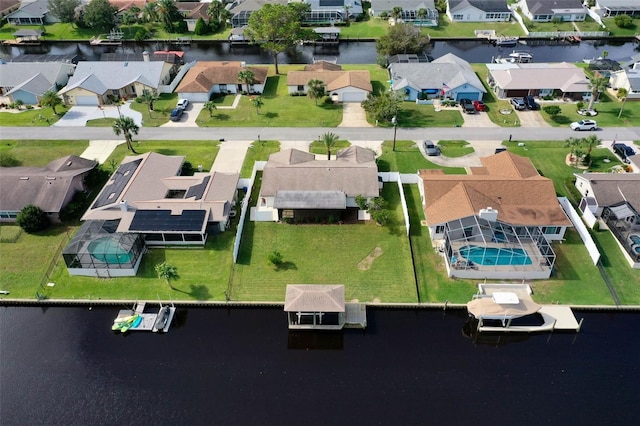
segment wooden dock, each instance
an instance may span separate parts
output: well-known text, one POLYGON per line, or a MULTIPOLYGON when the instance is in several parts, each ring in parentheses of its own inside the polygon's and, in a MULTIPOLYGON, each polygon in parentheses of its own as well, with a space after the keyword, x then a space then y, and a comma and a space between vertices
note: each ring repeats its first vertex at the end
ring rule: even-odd
MULTIPOLYGON (((170 314, 165 327, 161 330, 155 329, 155 324, 160 310, 156 313, 149 312, 145 313, 146 303, 144 302, 138 302, 132 310, 128 309, 119 311, 117 316, 114 321, 114 324, 121 321, 124 318, 137 314, 141 316, 142 320, 138 326, 128 330, 133 331, 148 331, 159 332, 157 331, 167 332, 169 329, 175 314, 176 307, 170 307, 170 314)), ((159 308, 162 309, 162 304, 159 308)))
POLYGON ((576 332, 580 330, 580 324, 575 317, 571 308, 565 305, 543 305, 539 312, 544 315, 545 314, 549 315, 555 319, 554 330, 576 331, 576 332))
POLYGON ((345 321, 344 328, 355 328, 362 329, 366 328, 367 324, 366 305, 361 303, 345 303, 345 321))

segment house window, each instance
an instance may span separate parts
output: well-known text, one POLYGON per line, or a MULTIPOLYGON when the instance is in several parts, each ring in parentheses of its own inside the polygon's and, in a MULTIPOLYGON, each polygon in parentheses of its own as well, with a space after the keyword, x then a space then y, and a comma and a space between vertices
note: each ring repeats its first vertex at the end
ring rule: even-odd
POLYGON ((304 85, 298 85, 297 87, 297 91, 299 92, 303 92, 304 90, 304 85))
POLYGON ((463 14, 454 14, 453 16, 453 20, 463 20, 463 14))
POLYGON ((560 227, 556 227, 555 226, 551 227, 545 227, 543 233, 549 235, 556 235, 560 233, 560 227))
POLYGON ((227 85, 225 84, 219 84, 219 90, 222 92, 226 92, 227 90, 227 85))
POLYGON ((436 234, 440 234, 444 233, 445 228, 444 225, 439 225, 437 226, 436 227, 436 231, 435 229, 436 234))

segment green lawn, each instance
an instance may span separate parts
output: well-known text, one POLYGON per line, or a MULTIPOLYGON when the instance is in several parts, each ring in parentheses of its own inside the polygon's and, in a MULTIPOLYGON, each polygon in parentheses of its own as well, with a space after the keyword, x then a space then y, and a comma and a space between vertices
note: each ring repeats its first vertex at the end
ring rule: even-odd
POLYGON ((344 26, 340 27, 340 38, 343 40, 366 39, 379 38, 387 33, 389 25, 387 20, 372 17, 367 20, 359 22, 353 22, 348 26, 344 26))
POLYGON ((416 145, 414 141, 398 140, 396 143, 396 148, 395 153, 392 149, 393 145, 392 141, 385 141, 382 145, 382 154, 377 160, 378 168, 380 172, 396 171, 403 173, 415 173, 420 169, 442 169, 448 174, 465 174, 465 168, 443 167, 435 164, 427 160, 416 145))
POLYGON ((170 118, 170 114, 173 109, 175 109, 178 98, 178 93, 162 93, 153 104, 154 109, 150 112, 147 104, 140 102, 132 102, 131 105, 132 109, 141 113, 144 127, 157 127, 168 122, 170 118))
MULTIPOLYGON (((594 104, 594 109, 598 111, 598 115, 594 117, 585 117, 578 114, 576 103, 570 102, 553 104, 560 106, 561 112, 556 116, 552 117, 542 110, 541 111, 542 117, 551 125, 557 127, 563 127, 567 126, 572 122, 587 118, 595 119, 600 127, 622 127, 637 126, 640 115, 640 102, 628 102, 624 103, 612 97, 607 93, 601 93, 599 101, 594 104), (622 108, 622 114, 618 117, 622 108)), ((588 103, 584 102, 584 108, 588 107, 588 103)))
POLYGON ((84 140, 78 140, 68 141, 60 140, 56 141, 46 140, 3 140, 0 144, 0 153, 7 153, 14 157, 19 162, 21 166, 44 166, 53 160, 69 155, 80 155, 88 146, 88 141, 84 140))
POLYGON ((516 127, 518 126, 513 118, 516 114, 506 115, 500 114, 500 110, 504 109, 513 110, 508 100, 498 99, 493 91, 487 83, 488 70, 485 64, 472 64, 473 69, 481 80, 486 91, 483 100, 486 106, 486 113, 492 122, 503 127, 516 127))
MULTIPOLYGON (((319 141, 315 140, 309 145, 309 152, 315 154, 323 155, 327 156, 327 149, 325 144, 319 141)), ((352 144, 346 140, 338 140, 335 144, 331 149, 331 155, 334 156, 336 155, 337 151, 348 147, 352 144)))
MULTIPOLYGON (((185 161, 190 162, 195 170, 199 165, 203 165, 203 171, 209 171, 219 151, 219 141, 150 141, 134 142, 134 148, 139 155, 150 151, 159 153, 165 155, 175 155, 186 156, 185 161)), ((105 163, 109 167, 113 166, 114 170, 121 162, 125 156, 134 155, 127 149, 126 144, 120 144, 114 151, 105 163)))
POLYGON ((607 18, 601 18, 606 27, 606 31, 610 31, 612 36, 625 37, 632 37, 638 34, 640 26, 640 19, 636 18, 632 20, 632 25, 627 28, 621 28, 616 25, 614 16, 607 18))
POLYGON ((473 147, 469 146, 469 142, 462 140, 441 140, 437 143, 440 148, 441 152, 443 156, 455 158, 464 156, 474 152, 473 147))
POLYGON ((416 302, 417 298, 411 262, 411 256, 400 209, 398 189, 395 184, 385 184, 383 195, 392 211, 390 224, 382 226, 371 223, 348 225, 293 225, 269 222, 246 222, 238 261, 235 270, 231 295, 234 300, 260 300, 283 301, 287 284, 300 283, 328 283, 345 284, 346 301, 357 300, 361 302, 416 302), (281 252, 285 265, 276 271, 267 261, 267 256, 275 250, 281 252), (357 266, 379 246, 383 253, 374 259, 369 269, 363 270, 357 266))
POLYGON ((254 141, 247 151, 240 173, 241 178, 250 178, 255 161, 267 161, 270 154, 280 151, 280 141, 263 141, 254 141))
POLYGON ((603 28, 589 16, 587 16, 584 22, 544 22, 546 23, 538 22, 534 22, 525 18, 525 25, 530 32, 569 32, 576 31, 574 24, 583 32, 600 31, 608 31, 603 28))
POLYGON ((439 14, 439 23, 437 27, 423 27, 422 32, 430 35, 431 37, 440 38, 450 37, 455 38, 476 38, 475 30, 495 30, 497 35, 518 36, 525 36, 521 26, 516 21, 506 22, 458 22, 452 23, 445 14, 439 14))
POLYGON ((620 303, 624 305, 640 305, 640 270, 631 268, 621 252, 614 236, 609 231, 603 230, 592 233, 601 254, 601 262, 613 285, 620 300, 620 303))
POLYGON ((111 127, 115 124, 116 120, 116 118, 101 118, 97 119, 89 120, 86 123, 86 127, 111 127))
MULTIPOLYGON (((16 242, 2 242, 1 246, 0 267, 0 290, 10 291, 10 298, 17 298, 34 299, 47 270, 55 259, 54 254, 58 249, 65 245, 77 228, 60 225, 36 234, 22 233, 16 242)), ((16 231, 12 229, 6 232, 5 228, 17 228, 17 225, 4 225, 0 225, 2 235, 16 231)))
POLYGON ((57 114, 53 114, 53 110, 49 107, 45 108, 39 108, 29 109, 23 108, 19 113, 15 109, 10 112, 0 112, 0 122, 4 126, 11 127, 9 126, 31 127, 42 126, 44 127, 49 126, 58 121, 60 117, 64 115, 68 109, 63 105, 58 105, 56 109, 57 114))
MULTIPOLYGON (((273 75, 268 78, 262 98, 264 104, 258 112, 253 105, 249 96, 242 97, 236 109, 214 110, 212 118, 207 110, 203 110, 197 118, 197 122, 200 127, 336 127, 342 120, 342 105, 328 102, 319 102, 316 107, 314 100, 304 96, 290 96, 287 90, 286 75, 282 74, 293 67, 280 66, 281 75, 273 75)), ((297 69, 302 69, 298 65, 297 69)))

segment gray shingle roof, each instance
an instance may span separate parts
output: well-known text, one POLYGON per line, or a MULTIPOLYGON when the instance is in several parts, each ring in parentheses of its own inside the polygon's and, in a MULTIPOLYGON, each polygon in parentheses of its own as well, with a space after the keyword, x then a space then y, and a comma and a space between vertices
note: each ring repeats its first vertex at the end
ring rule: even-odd
POLYGON ((553 10, 564 9, 585 9, 582 5, 581 0, 525 0, 528 6, 530 12, 535 15, 542 15, 553 14, 553 10))
POLYGON ((56 87, 45 77, 40 73, 17 85, 6 94, 9 95, 14 93, 20 90, 36 95, 40 95, 49 90, 56 87))
POLYGON ((284 311, 289 312, 345 312, 344 289, 344 285, 327 285, 305 284, 289 284, 286 288, 284 311))
POLYGON ((508 9, 506 0, 449 0, 449 6, 451 13, 464 9, 470 6, 474 7, 485 12, 507 12, 511 11, 508 9))
POLYGON ((164 62, 152 61, 121 62, 99 61, 82 61, 78 63, 75 73, 70 79, 66 87, 59 92, 65 93, 74 88, 79 87, 97 94, 103 94, 108 90, 116 90, 136 82, 154 88, 159 86, 163 74, 164 62))
POLYGON ((611 206, 626 201, 636 210, 640 212, 640 174, 636 173, 580 173, 575 176, 590 181, 593 192, 592 196, 597 200, 598 205, 603 206, 611 206))
POLYGON ((14 87, 25 82, 34 76, 40 74, 49 82, 53 85, 57 77, 62 73, 66 74, 71 72, 74 68, 73 64, 66 63, 44 62, 11 62, 9 63, 0 63, 0 87, 14 87))

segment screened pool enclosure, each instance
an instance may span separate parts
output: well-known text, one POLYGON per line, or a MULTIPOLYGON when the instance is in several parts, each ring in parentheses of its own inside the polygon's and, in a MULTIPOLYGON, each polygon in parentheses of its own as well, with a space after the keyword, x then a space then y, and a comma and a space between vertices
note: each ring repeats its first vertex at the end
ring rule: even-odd
POLYGON ((85 221, 78 231, 63 251, 63 257, 70 275, 77 275, 103 277, 130 276, 135 275, 145 250, 145 246, 143 238, 140 234, 116 232, 119 220, 105 221, 101 220, 85 221))
POLYGON ((443 254, 450 276, 465 278, 542 279, 550 277, 556 256, 541 227, 535 226, 513 226, 497 221, 490 221, 477 216, 470 216, 447 222, 444 226, 444 239, 439 242, 438 250, 443 254))

